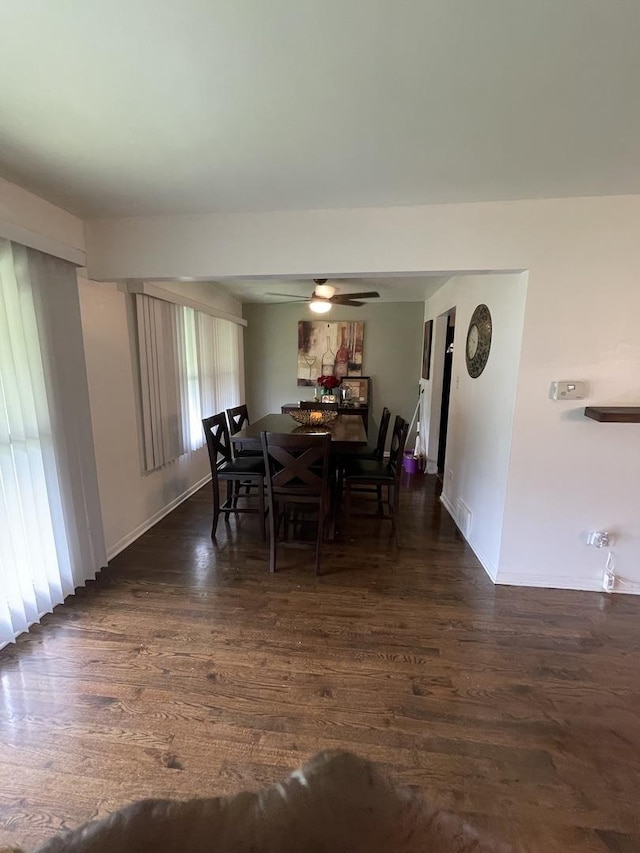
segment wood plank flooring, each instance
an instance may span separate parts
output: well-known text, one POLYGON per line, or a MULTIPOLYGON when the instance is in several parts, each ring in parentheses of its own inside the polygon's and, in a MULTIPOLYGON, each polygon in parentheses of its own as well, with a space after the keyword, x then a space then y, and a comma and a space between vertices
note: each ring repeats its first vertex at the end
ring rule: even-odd
POLYGON ((322 748, 346 748, 373 760, 400 782, 420 790, 432 804, 458 813, 502 838, 524 841, 543 853, 631 853, 640 849, 640 598, 493 586, 438 501, 436 481, 416 475, 403 492, 403 546, 398 552, 390 542, 388 526, 362 519, 352 523, 349 541, 326 545, 323 577, 313 577, 312 553, 304 548, 280 548, 278 574, 267 574, 267 550, 258 537, 255 517, 221 524, 218 546, 210 541, 210 495, 207 486, 122 553, 101 576, 0 655, 0 842, 32 847, 54 834, 143 797, 215 796, 273 783, 322 748))

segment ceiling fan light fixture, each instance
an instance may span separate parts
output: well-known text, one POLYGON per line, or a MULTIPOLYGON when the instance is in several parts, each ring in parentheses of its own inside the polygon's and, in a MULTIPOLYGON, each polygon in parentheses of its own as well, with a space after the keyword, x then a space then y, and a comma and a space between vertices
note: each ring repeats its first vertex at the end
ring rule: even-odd
POLYGON ((336 292, 336 288, 331 285, 324 283, 317 283, 317 280, 314 292, 314 296, 319 297, 323 299, 331 299, 336 292))
POLYGON ((331 302, 323 298, 313 298, 309 303, 309 308, 315 313, 319 314, 323 314, 329 312, 332 306, 331 302))

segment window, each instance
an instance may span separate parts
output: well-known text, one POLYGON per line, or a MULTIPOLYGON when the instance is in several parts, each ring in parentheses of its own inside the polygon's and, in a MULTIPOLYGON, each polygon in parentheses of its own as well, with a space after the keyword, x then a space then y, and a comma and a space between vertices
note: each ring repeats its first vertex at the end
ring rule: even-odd
POLYGON ((106 562, 98 498, 83 350, 75 267, 64 261, 0 239, 0 647, 13 640, 103 567, 106 562))
POLYGON ((145 461, 146 470, 153 470, 173 460, 190 450, 197 450, 205 444, 201 420, 206 417, 236 405, 240 402, 241 378, 240 374, 242 337, 241 328, 236 323, 190 308, 138 293, 136 297, 145 461))

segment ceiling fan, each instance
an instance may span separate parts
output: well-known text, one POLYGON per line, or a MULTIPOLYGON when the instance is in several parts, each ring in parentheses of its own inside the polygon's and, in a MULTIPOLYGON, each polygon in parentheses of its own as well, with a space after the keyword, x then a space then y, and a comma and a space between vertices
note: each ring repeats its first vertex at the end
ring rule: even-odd
POLYGON ((336 293, 336 287, 327 283, 327 279, 313 279, 315 288, 311 296, 304 299, 299 299, 291 294, 275 293, 270 293, 266 295, 290 298, 292 302, 307 302, 312 311, 319 314, 328 312, 333 305, 344 305, 354 307, 359 307, 366 304, 360 300, 366 299, 379 298, 379 293, 374 291, 366 292, 340 294, 336 293))

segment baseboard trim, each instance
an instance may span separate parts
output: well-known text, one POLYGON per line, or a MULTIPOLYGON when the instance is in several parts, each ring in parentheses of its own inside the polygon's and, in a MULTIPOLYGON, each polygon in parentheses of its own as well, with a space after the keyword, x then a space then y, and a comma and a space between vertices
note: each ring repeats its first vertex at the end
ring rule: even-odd
POLYGON ((513 572, 500 572, 496 580, 497 585, 520 586, 553 589, 562 589, 579 591, 600 592, 606 594, 603 589, 601 580, 590 578, 579 579, 567 577, 552 577, 541 575, 534 575, 520 574, 513 572))
POLYGON ((197 482, 171 501, 164 507, 138 526, 112 546, 107 549, 107 559, 110 561, 121 552, 177 507, 205 485, 211 481, 211 473, 197 482))
POLYGON ((486 573, 493 583, 496 584, 497 571, 492 567, 490 562, 465 535, 460 526, 454 509, 450 502, 443 492, 440 496, 440 500, 456 525, 460 533, 474 553, 486 573))
POLYGON ((636 582, 630 582, 623 579, 616 580, 612 594, 617 594, 640 595, 640 583, 636 582))
MULTIPOLYGON (((603 588, 601 578, 592 578, 551 577, 542 575, 522 575, 512 572, 500 572, 496 582, 499 585, 523 586, 552 589, 562 589, 580 591, 599 592, 604 595, 608 594, 603 588)), ((634 595, 640 595, 640 584, 620 580, 610 594, 616 594, 620 593, 634 595)))
POLYGON ((575 578, 569 577, 552 577, 545 575, 520 574, 516 572, 500 572, 492 569, 489 561, 479 552, 477 548, 464 534, 458 522, 454 508, 444 493, 440 497, 441 502, 453 520, 460 533, 471 548, 485 571, 494 584, 501 585, 595 592, 599 592, 604 595, 611 594, 617 594, 640 595, 640 583, 628 581, 622 577, 610 593, 606 593, 602 585, 602 577, 575 578))

